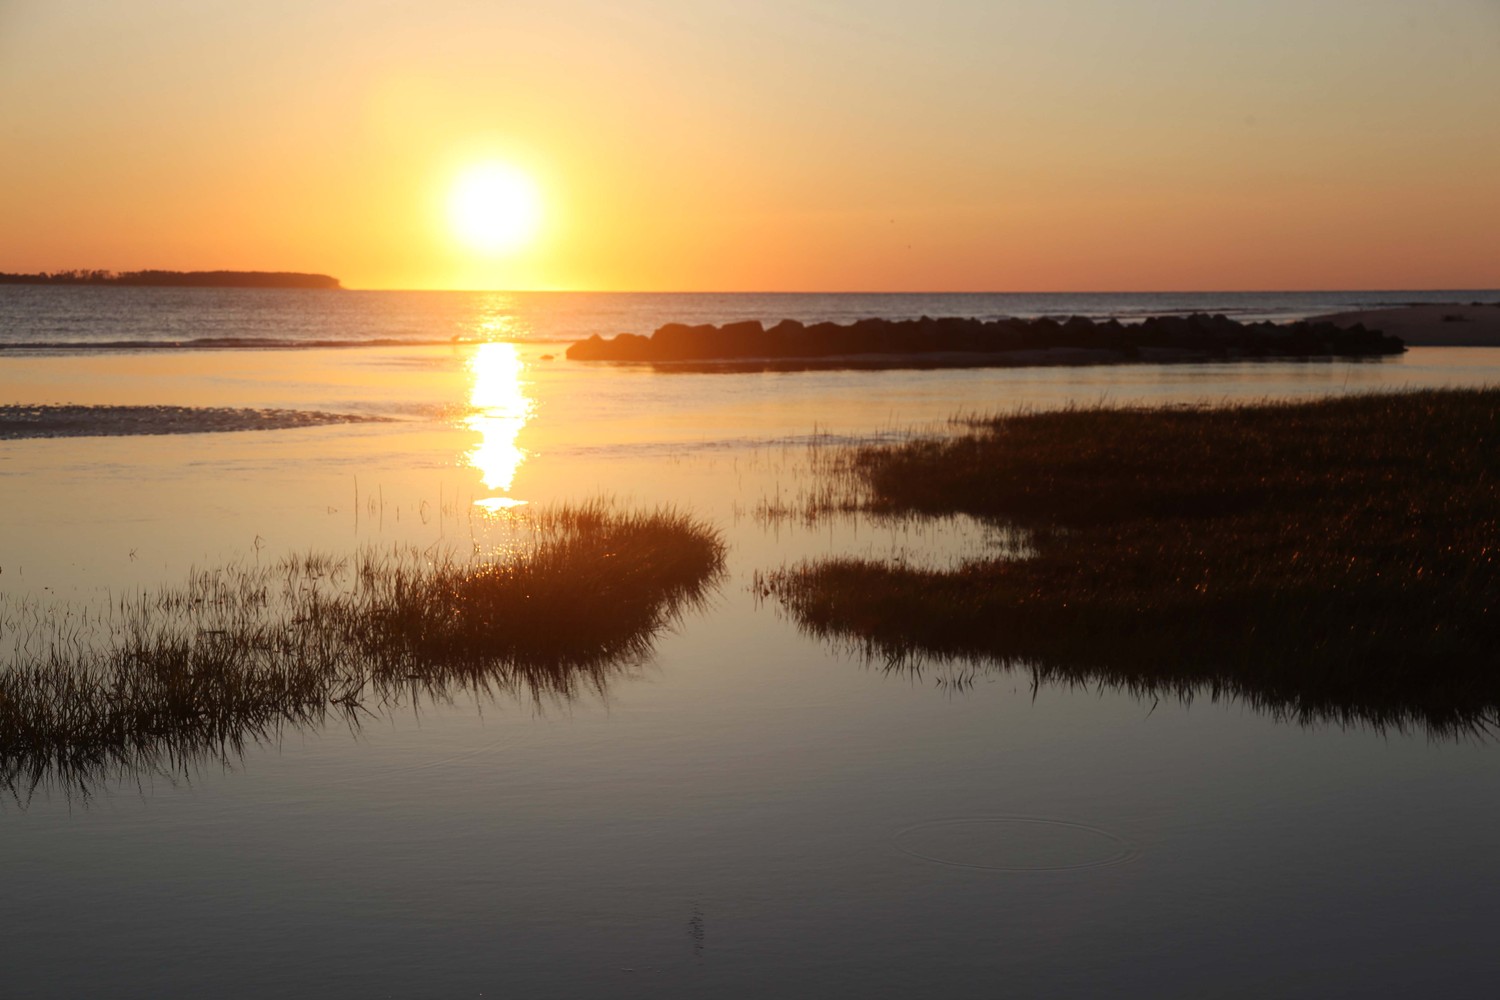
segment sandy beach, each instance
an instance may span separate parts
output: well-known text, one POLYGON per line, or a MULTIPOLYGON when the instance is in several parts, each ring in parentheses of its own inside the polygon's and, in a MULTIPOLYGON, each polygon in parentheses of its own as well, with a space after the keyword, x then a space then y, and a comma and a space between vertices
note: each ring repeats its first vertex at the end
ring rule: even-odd
POLYGON ((1315 317, 1342 327, 1350 327, 1357 324, 1398 337, 1409 346, 1488 347, 1500 346, 1500 307, 1493 304, 1422 304, 1401 307, 1347 312, 1315 317))

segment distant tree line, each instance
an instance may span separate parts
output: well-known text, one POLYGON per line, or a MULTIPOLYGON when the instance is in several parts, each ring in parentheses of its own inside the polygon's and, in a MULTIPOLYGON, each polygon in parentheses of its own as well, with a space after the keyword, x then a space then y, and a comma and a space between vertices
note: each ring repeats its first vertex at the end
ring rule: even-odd
POLYGON ((95 285, 166 287, 229 287, 337 289, 341 287, 338 279, 327 275, 292 272, 228 271, 186 271, 148 270, 121 272, 102 270, 75 269, 31 274, 0 273, 0 284, 95 285))

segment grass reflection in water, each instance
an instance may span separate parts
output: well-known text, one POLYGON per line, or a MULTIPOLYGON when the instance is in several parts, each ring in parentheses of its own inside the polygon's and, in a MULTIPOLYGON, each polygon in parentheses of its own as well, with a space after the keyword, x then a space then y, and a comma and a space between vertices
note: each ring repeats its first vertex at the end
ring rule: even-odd
POLYGON ((430 556, 416 550, 362 551, 350 560, 311 555, 264 568, 239 565, 193 574, 186 584, 121 603, 91 629, 72 616, 45 615, 12 605, 2 624, 13 660, 0 674, 0 779, 18 796, 50 783, 87 794, 95 781, 135 773, 182 773, 203 760, 233 758, 249 744, 273 739, 287 726, 316 725, 336 713, 355 723, 362 714, 408 700, 450 697, 461 690, 555 700, 604 689, 612 675, 649 655, 654 639, 682 613, 703 600, 722 574, 723 545, 716 531, 682 513, 621 514, 601 503, 542 512, 530 519, 538 534, 504 561, 430 556))
POLYGON ((973 560, 949 571, 918 570, 871 561, 829 560, 784 569, 759 582, 807 629, 903 669, 930 659, 1031 670, 1035 679, 1121 687, 1144 696, 1235 697, 1287 719, 1424 728, 1442 736, 1492 730, 1500 700, 1497 646, 1500 596, 1500 390, 1453 390, 1218 408, 1080 409, 978 420, 955 438, 849 449, 824 466, 825 488, 808 503, 821 511, 857 509, 901 517, 964 513, 1031 532, 1030 558, 973 560))

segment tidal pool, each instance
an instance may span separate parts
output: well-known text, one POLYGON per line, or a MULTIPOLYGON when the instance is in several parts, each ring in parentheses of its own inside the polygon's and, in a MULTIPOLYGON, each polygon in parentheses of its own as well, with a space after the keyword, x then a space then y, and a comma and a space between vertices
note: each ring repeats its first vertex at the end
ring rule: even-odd
POLYGON ((29 614, 92 614, 202 568, 396 544, 461 551, 498 544, 530 511, 606 496, 625 510, 676 506, 724 532, 727 571, 706 602, 601 684, 554 696, 456 691, 321 725, 291 726, 190 768, 135 771, 87 786, 21 789, 0 806, 6 996, 765 996, 1488 996, 1492 989, 1500 758, 1487 740, 1278 721, 1231 700, 1145 701, 1115 690, 1032 682, 1023 673, 943 665, 893 668, 805 637, 754 589, 756 573, 832 553, 941 563, 1016 543, 970 522, 766 519, 764 505, 806 493, 820 444, 944 431, 950 415, 1091 402, 1288 398, 1407 385, 1483 384, 1500 380, 1500 351, 1421 348, 1385 362, 701 376, 569 363, 545 344, 5 357, 0 402, 278 409, 390 417, 389 421, 223 433, 0 442, 0 590, 29 614))

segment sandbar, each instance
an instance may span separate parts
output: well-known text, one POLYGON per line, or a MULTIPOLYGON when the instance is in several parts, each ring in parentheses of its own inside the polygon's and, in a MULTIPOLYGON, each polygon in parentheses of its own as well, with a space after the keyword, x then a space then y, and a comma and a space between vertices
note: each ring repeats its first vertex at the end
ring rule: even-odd
POLYGON ((1424 304, 1346 312, 1315 317, 1315 321, 1327 322, 1345 329, 1357 324, 1401 339, 1408 346, 1474 347, 1500 347, 1500 303, 1480 304, 1456 304, 1424 304))
POLYGON ((304 410, 166 406, 52 405, 0 405, 0 439, 100 436, 153 435, 283 429, 345 423, 382 422, 387 418, 304 410))

